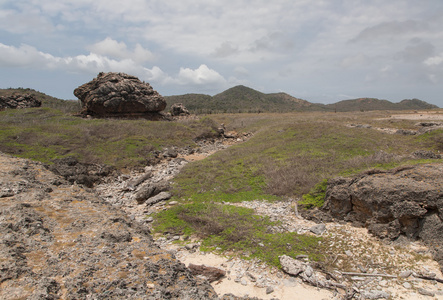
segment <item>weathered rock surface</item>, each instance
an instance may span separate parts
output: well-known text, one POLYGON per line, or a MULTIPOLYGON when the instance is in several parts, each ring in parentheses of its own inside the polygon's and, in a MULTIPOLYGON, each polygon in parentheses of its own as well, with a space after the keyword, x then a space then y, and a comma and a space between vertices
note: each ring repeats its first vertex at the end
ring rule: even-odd
POLYGON ((189 270, 170 253, 157 247, 154 243, 146 228, 130 219, 126 214, 97 197, 92 190, 69 184, 61 177, 45 169, 42 164, 12 157, 0 153, 0 284, 0 299, 216 299, 217 295, 207 281, 201 280, 193 276, 189 270))
POLYGON ((0 96, 0 110, 9 109, 19 109, 23 108, 40 107, 42 103, 32 95, 30 94, 15 94, 17 95, 5 96, 0 96))
POLYGON ((172 105, 170 110, 172 116, 183 116, 190 115, 190 113, 188 109, 181 103, 176 103, 172 105))
POLYGON ((395 239, 402 235, 406 236, 411 239, 420 239, 433 247, 434 256, 443 267, 443 164, 428 164, 364 174, 353 178, 336 178, 329 181, 323 209, 328 211, 333 217, 361 224, 367 227, 370 232, 379 237, 395 239))
POLYGON ((188 267, 191 271, 194 276, 200 275, 206 277, 209 282, 212 282, 220 279, 226 275, 226 271, 214 267, 202 265, 189 264, 188 267))
POLYGON ((54 173, 63 177, 69 182, 72 183, 82 184, 88 187, 92 187, 96 183, 100 182, 104 176, 108 176, 115 172, 115 169, 109 166, 104 165, 100 165, 88 164, 81 163, 74 157, 65 157, 67 158, 58 159, 54 160, 52 165, 48 165, 47 168, 54 173))
POLYGON ((137 77, 122 73, 111 73, 99 73, 97 77, 91 81, 78 87, 74 91, 74 95, 82 102, 83 108, 81 113, 85 115, 89 115, 101 117, 144 117, 154 119, 159 119, 162 117, 159 113, 166 108, 166 100, 156 91, 152 87, 149 83, 141 82, 137 77))

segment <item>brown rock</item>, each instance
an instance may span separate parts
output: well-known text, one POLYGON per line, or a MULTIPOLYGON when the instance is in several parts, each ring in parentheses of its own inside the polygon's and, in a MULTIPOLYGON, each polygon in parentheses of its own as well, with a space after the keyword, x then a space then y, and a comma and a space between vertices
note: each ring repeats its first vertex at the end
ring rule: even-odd
POLYGON ((388 171, 369 172, 353 178, 338 178, 330 181, 327 188, 324 208, 334 217, 352 222, 358 222, 364 224, 371 233, 382 238, 397 239, 401 234, 413 239, 420 239, 432 246, 436 257, 442 257, 443 241, 443 164, 439 163, 399 168, 388 171))
POLYGON ((220 279, 226 275, 226 271, 213 267, 203 265, 199 265, 189 264, 188 268, 190 269, 192 274, 196 276, 201 275, 207 278, 209 282, 212 282, 220 279))
POLYGON ((6 109, 19 109, 23 108, 40 107, 42 103, 32 95, 30 94, 14 94, 16 95, 6 96, 0 96, 0 111, 6 109))
POLYGON ((190 115, 190 113, 186 107, 181 103, 176 103, 171 106, 171 115, 174 116, 183 116, 190 115))
POLYGON ((74 95, 81 101, 83 108, 81 113, 84 115, 89 115, 101 117, 155 117, 160 118, 159 112, 165 109, 166 105, 166 101, 158 92, 153 89, 149 83, 141 82, 137 77, 122 73, 99 73, 97 77, 91 81, 78 87, 74 91, 74 95))

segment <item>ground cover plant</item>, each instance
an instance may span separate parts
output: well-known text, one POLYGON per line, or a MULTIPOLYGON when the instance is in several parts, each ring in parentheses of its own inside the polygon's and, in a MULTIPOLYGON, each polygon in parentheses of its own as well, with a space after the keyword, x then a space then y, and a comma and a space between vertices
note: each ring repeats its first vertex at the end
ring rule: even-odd
POLYGON ((160 212, 156 219, 156 231, 161 233, 180 234, 188 237, 195 236, 202 240, 201 251, 215 251, 237 255, 247 259, 255 258, 274 266, 280 266, 278 257, 284 254, 294 257, 298 255, 306 255, 312 260, 319 261, 323 260, 321 243, 322 238, 314 236, 302 235, 292 232, 274 232, 273 228, 279 224, 278 222, 270 221, 268 217, 259 216, 254 214, 252 209, 202 201, 182 205, 160 212))
POLYGON ((183 123, 179 122, 157 122, 145 120, 91 119, 86 119, 75 116, 53 108, 43 107, 30 109, 14 110, 8 110, 0 112, 0 151, 48 163, 55 159, 69 156, 73 156, 86 163, 108 164, 120 169, 146 166, 157 152, 166 147, 196 147, 195 140, 203 136, 210 137, 216 135, 217 124, 208 118, 204 118, 183 123))
POLYGON ((416 136, 410 135, 390 134, 371 128, 358 128, 347 126, 351 124, 367 124, 376 127, 404 129, 416 129, 415 121, 385 119, 389 115, 384 112, 255 114, 221 114, 180 121, 166 122, 155 122, 144 120, 84 119, 57 108, 58 104, 53 107, 0 111, 0 151, 49 163, 54 159, 73 155, 83 162, 109 164, 120 169, 147 166, 158 151, 166 147, 197 147, 196 140, 203 139, 210 141, 217 136, 216 128, 223 122, 227 131, 250 132, 254 135, 247 141, 218 152, 203 160, 187 164, 174 180, 172 192, 180 205, 157 215, 156 230, 162 233, 194 235, 202 239, 205 249, 218 249, 249 257, 256 257, 276 266, 275 258, 283 253, 293 255, 308 253, 312 259, 320 260, 318 240, 292 233, 280 233, 269 230, 274 224, 268 219, 255 216, 251 210, 244 210, 228 204, 248 200, 264 199, 271 201, 283 201, 288 198, 303 200, 307 207, 321 206, 327 180, 338 175, 346 176, 375 168, 390 168, 405 164, 421 163, 430 161, 415 159, 409 155, 416 150, 442 151, 443 130, 416 136))

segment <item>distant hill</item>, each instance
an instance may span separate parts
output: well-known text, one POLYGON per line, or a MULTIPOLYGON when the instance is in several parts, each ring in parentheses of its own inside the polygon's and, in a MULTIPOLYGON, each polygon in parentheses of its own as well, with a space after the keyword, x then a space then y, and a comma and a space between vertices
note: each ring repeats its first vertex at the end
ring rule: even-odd
POLYGON ((77 112, 81 109, 79 101, 75 100, 64 100, 53 97, 41 92, 37 91, 33 89, 25 88, 10 88, 6 89, 0 89, 0 96, 8 96, 16 94, 30 94, 34 96, 34 97, 42 102, 42 107, 48 107, 57 109, 61 110, 65 112, 77 112))
POLYGON ((190 94, 165 97, 169 107, 175 103, 182 103, 193 113, 228 113, 261 112, 283 112, 306 111, 336 111, 340 112, 357 111, 386 110, 409 110, 432 109, 438 108, 437 106, 418 99, 406 99, 398 103, 393 103, 387 100, 382 100, 374 98, 363 98, 340 101, 336 103, 327 105, 308 102, 308 101, 294 97, 285 93, 274 93, 266 94, 244 86, 240 85, 234 87, 214 96, 199 94, 190 94))
POLYGON ((305 100, 293 97, 285 93, 276 93, 266 94, 244 86, 240 85, 234 87, 214 96, 198 94, 189 94, 177 96, 166 96, 165 98, 169 106, 175 103, 183 103, 192 113, 218 113, 271 112, 286 112, 297 111, 324 110, 324 105, 311 103, 305 100))
POLYGON ((407 99, 403 100, 398 103, 393 103, 387 100, 382 100, 375 98, 361 98, 357 99, 345 100, 332 104, 327 104, 328 110, 341 112, 358 111, 388 110, 410 110, 433 109, 438 108, 438 106, 430 104, 424 101, 417 99, 407 99))

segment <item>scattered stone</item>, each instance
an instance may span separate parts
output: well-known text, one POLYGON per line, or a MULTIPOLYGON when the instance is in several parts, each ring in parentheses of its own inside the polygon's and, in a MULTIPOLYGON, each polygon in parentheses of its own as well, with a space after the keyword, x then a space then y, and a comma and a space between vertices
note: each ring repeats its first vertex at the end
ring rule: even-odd
POLYGON ((297 276, 301 273, 306 269, 306 264, 300 261, 294 259, 286 255, 284 255, 279 257, 280 263, 282 267, 283 271, 293 276, 297 276))
POLYGON ((317 235, 321 235, 324 231, 325 233, 326 228, 325 224, 320 224, 312 226, 309 230, 313 233, 317 235))
POLYGON ((127 181, 123 190, 124 191, 133 191, 138 185, 142 183, 148 179, 152 176, 152 172, 147 172, 138 177, 134 178, 131 179, 127 181))
POLYGON ((346 249, 345 253, 347 256, 352 257, 353 255, 353 253, 351 251, 347 250, 346 249))
POLYGON ((404 282, 403 285, 403 287, 407 289, 411 289, 412 287, 412 285, 408 282, 404 282))
POLYGON ((213 267, 202 265, 189 264, 188 268, 190 269, 192 274, 196 276, 201 275, 207 278, 209 282, 212 282, 218 280, 222 278, 226 275, 226 271, 213 267))
POLYGON ((435 293, 431 291, 421 288, 417 288, 419 289, 417 290, 419 294, 427 296, 434 297, 435 295, 435 293))
POLYGON ((176 205, 179 203, 176 201, 171 201, 170 200, 169 205, 173 205, 171 206, 176 205))
POLYGON ((371 291, 363 291, 362 294, 365 298, 363 299, 371 299, 369 300, 378 299, 388 299, 390 296, 390 294, 386 292, 378 290, 373 290, 371 291))
POLYGON ((401 272, 399 275, 400 278, 407 278, 412 275, 413 272, 411 270, 408 270, 401 272))
POLYGON ((269 287, 266 288, 266 294, 270 294, 274 292, 274 288, 269 286, 269 287))
MULTIPOLYGON (((154 183, 148 183, 142 186, 139 190, 134 196, 134 197, 138 204, 142 204, 147 201, 146 200, 155 196, 162 192, 169 190, 169 183, 166 181, 160 181, 162 182, 154 183)), ((169 198, 165 199, 162 199, 158 201, 157 202, 169 199, 169 198)), ((149 204, 155 204, 156 202, 152 202, 149 204)), ((163 194, 164 198, 165 194, 163 194)))

